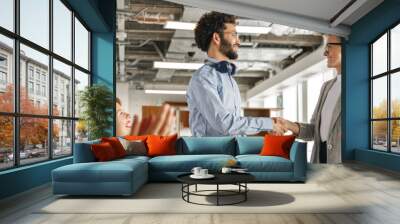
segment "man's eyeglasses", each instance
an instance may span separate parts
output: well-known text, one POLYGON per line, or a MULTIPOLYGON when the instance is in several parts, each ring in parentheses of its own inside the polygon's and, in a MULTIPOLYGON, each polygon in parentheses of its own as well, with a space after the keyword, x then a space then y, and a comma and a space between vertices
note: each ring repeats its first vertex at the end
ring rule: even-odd
POLYGON ((340 46, 341 48, 342 44, 340 43, 327 43, 326 45, 327 47, 334 46, 340 46))
POLYGON ((224 32, 224 35, 229 34, 232 36, 230 37, 236 38, 240 37, 239 36, 237 32, 224 32))
POLYGON ((327 43, 325 47, 325 53, 334 46, 339 46, 340 47, 343 45, 340 43, 327 43))

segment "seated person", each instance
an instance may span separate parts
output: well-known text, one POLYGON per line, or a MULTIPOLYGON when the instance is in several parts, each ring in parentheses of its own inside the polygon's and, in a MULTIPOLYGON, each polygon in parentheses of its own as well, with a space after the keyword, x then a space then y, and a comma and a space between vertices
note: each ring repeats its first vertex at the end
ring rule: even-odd
POLYGON ((166 104, 163 105, 161 114, 158 116, 153 115, 140 120, 136 114, 132 117, 129 113, 125 112, 122 106, 121 100, 118 98, 116 98, 116 136, 135 135, 147 135, 151 134, 156 135, 169 135, 173 132, 171 129, 175 121, 174 110, 170 105, 166 104))

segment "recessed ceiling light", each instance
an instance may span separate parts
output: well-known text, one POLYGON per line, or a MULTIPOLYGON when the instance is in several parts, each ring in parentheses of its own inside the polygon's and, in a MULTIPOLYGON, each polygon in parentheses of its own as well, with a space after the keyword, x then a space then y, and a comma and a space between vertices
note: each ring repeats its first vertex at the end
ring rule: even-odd
POLYGON ((203 63, 189 63, 171 62, 167 62, 155 61, 153 66, 154 68, 169 69, 179 69, 196 70, 200 68, 200 67, 204 65, 203 63))
POLYGON ((144 91, 146 92, 144 93, 149 94, 170 94, 181 95, 185 95, 186 93, 186 91, 184 90, 152 90, 148 89, 144 91))
MULTIPOLYGON (((237 33, 252 34, 267 34, 270 32, 272 28, 271 27, 253 26, 236 26, 236 29, 237 33)), ((195 23, 184 22, 172 21, 167 21, 164 26, 165 29, 169 29, 186 30, 194 30, 196 25, 195 23)))

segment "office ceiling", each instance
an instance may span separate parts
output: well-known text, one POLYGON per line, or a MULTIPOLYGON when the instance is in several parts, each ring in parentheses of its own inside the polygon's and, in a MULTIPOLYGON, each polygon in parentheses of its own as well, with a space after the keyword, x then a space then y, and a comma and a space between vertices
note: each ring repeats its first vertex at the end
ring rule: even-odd
POLYGON ((382 0, 302 0, 298 1, 286 0, 254 0, 250 1, 234 0, 169 0, 167 1, 210 10, 221 11, 239 16, 256 19, 303 29, 311 30, 322 33, 332 34, 344 37, 347 37, 351 31, 350 26, 384 1, 382 0))
POLYGON ((345 19, 340 23, 347 26, 351 25, 363 15, 380 3, 384 0, 304 0, 298 1, 294 4, 293 0, 254 0, 245 2, 241 0, 222 0, 231 3, 237 3, 260 8, 274 10, 278 12, 284 12, 293 15, 308 17, 313 18, 319 20, 330 21, 334 19, 337 14, 347 7, 353 7, 354 12, 359 12, 357 13, 352 13, 345 19))
MULTIPOLYGON (((185 89, 194 70, 186 70, 156 69, 152 66, 155 61, 180 62, 191 62, 202 63, 206 57, 205 53, 200 51, 195 44, 193 31, 164 29, 163 25, 168 21, 197 22, 200 17, 206 10, 180 4, 157 0, 117 0, 118 29, 117 34, 117 82, 129 82, 132 88, 147 89, 150 85, 152 89, 164 89, 168 86, 172 89, 185 89)), ((255 35, 240 35, 241 43, 239 50, 239 58, 236 63, 239 69, 235 77, 242 92, 251 88, 258 82, 267 79, 311 52, 323 43, 323 39, 320 33, 289 27, 268 22, 239 17, 238 25, 271 27, 271 31, 267 34, 255 35)), ((252 4, 256 4, 263 1, 253 1, 252 4)), ((278 1, 271 1, 278 5, 278 1)))

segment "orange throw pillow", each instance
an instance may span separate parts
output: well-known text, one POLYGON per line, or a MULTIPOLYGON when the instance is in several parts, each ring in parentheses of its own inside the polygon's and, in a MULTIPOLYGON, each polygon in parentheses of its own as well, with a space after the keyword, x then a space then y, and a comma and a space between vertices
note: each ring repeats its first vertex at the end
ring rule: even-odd
POLYGON ((113 148, 111 144, 107 142, 103 142, 98 144, 93 144, 91 145, 91 149, 97 161, 103 162, 104 161, 109 161, 117 158, 117 157, 113 148))
POLYGON ((146 135, 142 136, 128 135, 123 137, 126 138, 124 139, 131 141, 135 141, 139 140, 145 142, 148 136, 146 135))
POLYGON ((147 140, 146 141, 148 149, 148 156, 155 157, 153 156, 170 155, 174 155, 176 154, 176 150, 175 146, 177 138, 177 134, 170 136, 158 136, 152 135, 148 136, 147 140))
POLYGON ((295 139, 294 135, 281 136, 269 135, 265 135, 264 140, 264 144, 262 149, 260 153, 260 155, 265 156, 278 156, 283 157, 287 159, 290 159, 290 150, 293 143, 295 139))
POLYGON ((110 143, 110 144, 114 150, 115 154, 117 157, 118 158, 125 157, 126 155, 126 151, 123 146, 120 142, 118 138, 116 137, 103 137, 101 140, 101 142, 106 142, 110 143))

